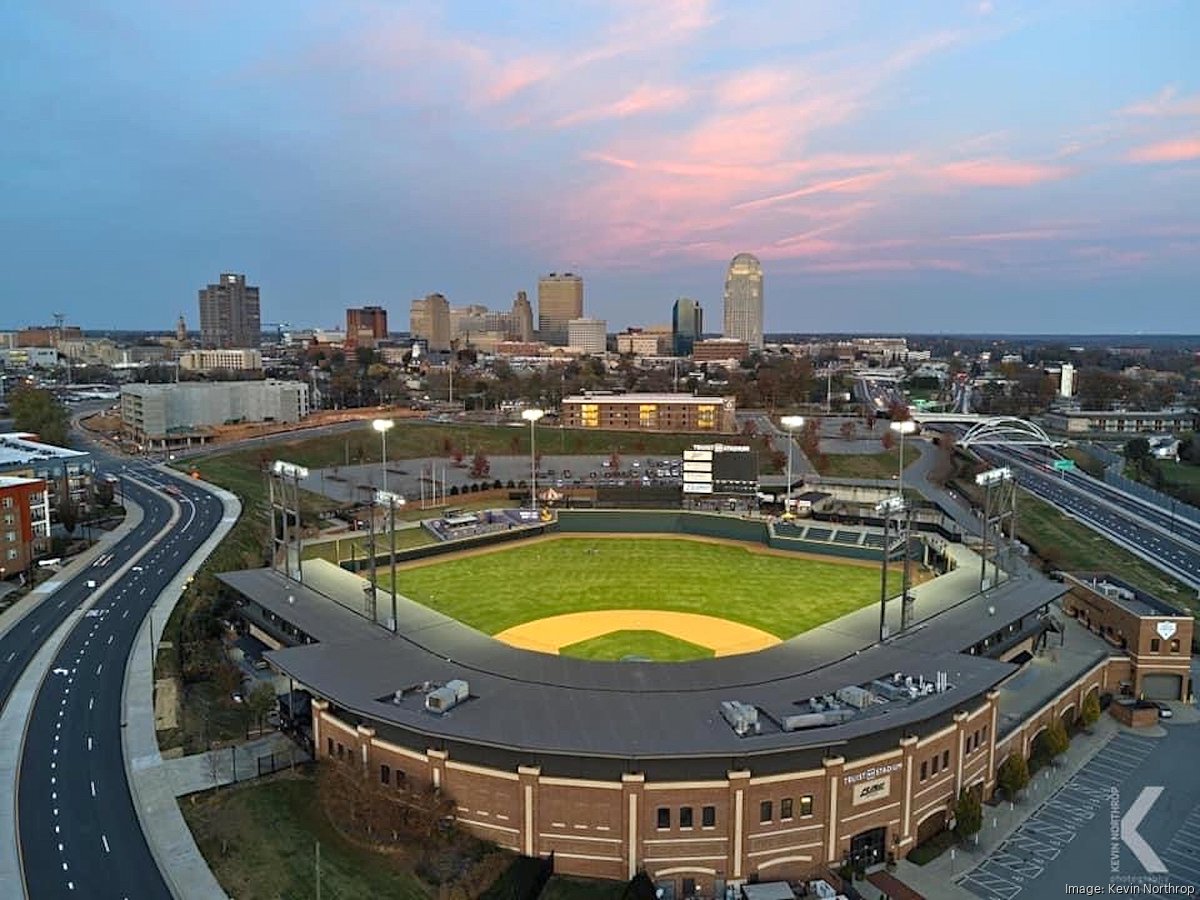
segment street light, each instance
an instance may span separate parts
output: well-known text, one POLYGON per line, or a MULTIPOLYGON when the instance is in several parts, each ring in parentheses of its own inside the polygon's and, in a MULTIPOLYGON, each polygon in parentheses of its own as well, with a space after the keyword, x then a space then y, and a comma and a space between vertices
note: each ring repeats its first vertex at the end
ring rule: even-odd
POLYGON ((904 441, 905 435, 914 433, 917 429, 917 425, 915 421, 911 420, 897 421, 891 422, 890 429, 894 432, 899 433, 900 437, 899 470, 898 474, 899 488, 899 492, 902 497, 903 493, 904 447, 904 441))
POLYGON ((536 422, 545 415, 543 410, 536 408, 528 408, 522 411, 522 418, 530 423, 531 433, 531 506, 536 512, 537 508, 536 485, 536 469, 535 436, 536 422))
POLYGON ((387 492, 387 469, 386 438, 387 432, 394 427, 394 421, 389 419, 374 419, 371 426, 381 435, 382 443, 382 489, 387 492))
POLYGON ((804 416, 788 415, 781 418, 781 423, 788 431, 787 479, 784 508, 785 512, 789 511, 792 488, 792 469, 793 433, 795 429, 803 427, 805 423, 804 416))

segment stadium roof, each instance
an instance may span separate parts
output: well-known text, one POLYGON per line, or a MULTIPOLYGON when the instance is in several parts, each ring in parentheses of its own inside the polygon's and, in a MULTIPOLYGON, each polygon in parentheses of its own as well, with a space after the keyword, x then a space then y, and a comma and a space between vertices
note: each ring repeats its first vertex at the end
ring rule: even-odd
MULTIPOLYGON (((596 662, 516 649, 432 610, 401 598, 398 605, 400 634, 395 637, 353 611, 354 593, 345 594, 344 606, 269 569, 224 574, 218 577, 267 611, 298 626, 318 642, 271 652, 266 657, 278 668, 345 711, 431 737, 524 751, 617 757, 746 756, 831 746, 883 730, 902 728, 964 707, 1015 672, 1016 666, 960 652, 1021 617, 1037 611, 1065 592, 1065 587, 1037 576, 1015 580, 938 612, 886 643, 877 643, 878 611, 873 605, 758 653, 681 663, 596 662), (741 700, 776 718, 800 712, 803 701, 897 673, 934 680, 938 672, 946 672, 952 689, 911 702, 891 702, 842 724, 789 732, 770 727, 760 735, 739 737, 720 715, 721 701, 741 700), (419 704, 391 703, 394 692, 425 682, 444 683, 456 677, 469 681, 471 699, 440 717, 425 711, 419 704)), ((322 588, 341 594, 341 586, 326 582, 322 588)))

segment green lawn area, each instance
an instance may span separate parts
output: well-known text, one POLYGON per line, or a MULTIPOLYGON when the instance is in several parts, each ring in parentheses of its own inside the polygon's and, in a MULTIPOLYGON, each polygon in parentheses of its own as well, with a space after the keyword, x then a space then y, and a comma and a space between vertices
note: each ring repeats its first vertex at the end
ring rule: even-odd
POLYGON ((424 899, 429 896, 421 883, 405 868, 412 864, 403 856, 375 853, 347 841, 330 825, 317 798, 315 782, 306 777, 284 778, 204 795, 193 804, 189 798, 179 804, 200 849, 226 892, 239 900, 307 899, 314 896, 314 841, 321 845, 322 898, 382 897, 424 899))
MULTIPOLYGON (((716 615, 756 627, 786 639, 876 600, 880 572, 873 566, 760 553, 746 547, 672 538, 604 538, 591 536, 529 541, 493 552, 412 565, 397 573, 399 592, 429 606, 491 635, 522 623, 562 613, 615 609, 655 609, 716 615)), ((385 588, 390 588, 389 572, 378 578, 385 588)))
POLYGON ((1050 565, 1061 570, 1100 570, 1107 571, 1140 588, 1194 612, 1198 609, 1194 592, 1154 566, 1113 543, 1102 535, 1079 522, 1064 515, 1054 507, 1022 491, 1018 508, 1018 529, 1021 540, 1050 565))
MULTIPOLYGON (((869 454, 824 454, 818 464, 820 474, 828 477, 874 479, 886 479, 895 478, 899 471, 899 448, 869 454)), ((905 467, 909 465, 919 457, 921 450, 910 442, 904 448, 905 467)))
MULTIPOLYGON (((322 558, 335 563, 353 558, 366 558, 369 553, 369 537, 356 536, 352 537, 339 537, 308 544, 304 547, 301 555, 303 559, 322 558)), ((397 528, 395 534, 395 549, 398 551, 431 544, 437 540, 424 528, 419 527, 397 528)), ((392 544, 388 531, 376 535, 376 552, 386 554, 390 551, 392 544)), ((491 507, 498 505, 492 502, 491 507)))
POLYGON ((561 655, 587 659, 616 661, 633 656, 664 662, 688 660, 713 657, 713 650, 656 631, 642 630, 620 630, 560 648, 561 655))

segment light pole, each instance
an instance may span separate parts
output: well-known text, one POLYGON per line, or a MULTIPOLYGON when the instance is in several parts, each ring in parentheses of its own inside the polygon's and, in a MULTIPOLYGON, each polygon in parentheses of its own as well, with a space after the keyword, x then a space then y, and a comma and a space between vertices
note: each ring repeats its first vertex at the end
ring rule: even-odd
POLYGON ((898 472, 899 494, 903 497, 903 473, 905 465, 904 448, 904 441, 905 435, 913 433, 917 430, 917 423, 911 420, 897 421, 891 422, 890 429, 900 435, 898 472))
POLYGON ((786 428, 788 433, 787 478, 784 506, 784 513, 789 512, 792 487, 792 459, 794 438, 793 433, 795 429, 803 427, 805 423, 804 416, 790 415, 781 417, 781 424, 786 428))
POLYGON ((371 426, 381 435, 382 443, 382 490, 387 492, 387 469, 386 436, 388 431, 394 427, 394 421, 389 419, 374 419, 371 426))
MULTIPOLYGON (((899 515, 904 513, 906 509, 906 504, 902 496, 895 496, 883 500, 876 504, 875 511, 883 516, 883 544, 881 550, 881 581, 879 638, 881 642, 888 638, 888 630, 886 619, 887 580, 890 549, 888 543, 890 525, 893 515, 899 515)), ((898 523, 897 530, 899 530, 899 518, 898 523)))
POLYGON ((398 631, 397 588, 396 579, 396 527, 395 518, 397 505, 403 507, 406 501, 402 495, 386 491, 376 491, 375 496, 376 501, 388 505, 390 512, 390 566, 391 588, 392 622, 392 630, 394 634, 398 631))
MULTIPOLYGON (((980 574, 980 592, 984 592, 986 585, 988 535, 992 518, 992 500, 993 488, 1011 481, 1013 477, 1012 469, 1006 466, 986 471, 977 475, 975 479, 977 485, 985 489, 984 515, 982 525, 981 567, 980 574)), ((1000 539, 998 535, 993 554, 998 554, 1000 539)), ((998 560, 994 565, 996 580, 999 580, 998 560)))
POLYGON ((537 408, 529 408, 522 411, 522 418, 530 423, 531 434, 531 506, 536 512, 537 508, 536 485, 536 464, 535 437, 536 422, 545 415, 544 410, 537 408))

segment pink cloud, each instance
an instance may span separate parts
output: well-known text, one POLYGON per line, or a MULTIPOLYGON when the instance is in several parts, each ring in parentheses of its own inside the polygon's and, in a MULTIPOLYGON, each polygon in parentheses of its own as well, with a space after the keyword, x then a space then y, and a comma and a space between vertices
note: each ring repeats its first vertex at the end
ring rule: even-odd
POLYGON ((1126 115, 1146 117, 1183 117, 1200 116, 1200 94, 1180 97, 1176 85, 1167 85, 1155 97, 1134 104, 1120 111, 1126 115))
POLYGON ((1188 137, 1164 141, 1135 148, 1130 151, 1126 157, 1128 161, 1142 163, 1164 163, 1181 162, 1200 159, 1200 137, 1188 137))
POLYGON ((1065 178, 1073 174, 1073 169, 1063 166, 991 158, 956 162, 943 165, 939 170, 939 174, 952 182, 972 186, 999 187, 1025 187, 1065 178))
POLYGON ((595 121, 626 118, 651 112, 660 112, 676 108, 687 102, 689 95, 684 89, 676 87, 653 87, 642 85, 622 97, 616 100, 571 113, 559 119, 554 123, 556 127, 566 127, 595 121))

